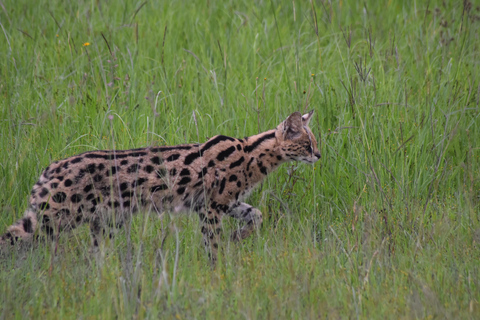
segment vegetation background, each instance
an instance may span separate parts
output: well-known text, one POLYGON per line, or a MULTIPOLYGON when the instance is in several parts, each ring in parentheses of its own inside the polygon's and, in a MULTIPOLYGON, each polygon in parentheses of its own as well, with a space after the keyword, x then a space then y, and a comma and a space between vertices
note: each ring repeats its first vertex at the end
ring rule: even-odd
MULTIPOLYGON (((318 1, 117 1, 1 0, 0 5, 0 223, 2 230, 24 215, 30 189, 49 162, 92 149, 125 149, 153 145, 168 145, 205 140, 219 133, 243 138, 274 127, 293 111, 317 110, 311 125, 321 144, 322 159, 313 166, 301 164, 283 165, 247 200, 264 212, 264 225, 258 234, 239 245, 224 238, 218 267, 212 271, 202 246, 197 216, 139 215, 113 240, 107 242, 99 257, 89 255, 88 227, 60 237, 58 248, 49 242, 3 250, 0 260, 0 318, 221 318, 225 319, 336 318, 468 318, 480 318, 480 106, 480 4, 467 1, 318 1)), ((225 235, 236 224, 227 221, 225 235)))

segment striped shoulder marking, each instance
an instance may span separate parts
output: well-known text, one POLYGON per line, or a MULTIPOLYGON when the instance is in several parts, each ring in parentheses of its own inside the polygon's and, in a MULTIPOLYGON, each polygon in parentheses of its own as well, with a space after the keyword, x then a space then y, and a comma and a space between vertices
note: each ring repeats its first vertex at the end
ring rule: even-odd
POLYGON ((177 146, 168 146, 156 147, 150 148, 150 151, 155 153, 158 152, 163 152, 181 150, 188 150, 192 149, 192 146, 190 145, 179 145, 177 146))
POLYGON ((237 149, 233 146, 230 147, 222 151, 218 154, 217 159, 218 161, 222 161, 229 157, 229 156, 237 149))
POLYGON ((257 139, 254 143, 245 147, 244 146, 244 151, 248 153, 249 153, 256 149, 260 144, 266 140, 272 139, 275 138, 275 132, 271 132, 273 133, 266 134, 257 139))
POLYGON ((233 138, 221 135, 220 135, 211 139, 204 144, 201 150, 202 155, 204 152, 212 147, 217 144, 224 141, 235 141, 235 139, 233 138))

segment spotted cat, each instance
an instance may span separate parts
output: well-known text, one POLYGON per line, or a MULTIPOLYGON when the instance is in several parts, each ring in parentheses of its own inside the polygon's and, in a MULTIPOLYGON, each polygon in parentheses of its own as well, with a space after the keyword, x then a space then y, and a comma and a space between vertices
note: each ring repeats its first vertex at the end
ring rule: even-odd
POLYGON ((231 238, 236 241, 246 238, 262 223, 262 212, 246 203, 240 202, 261 181, 281 164, 288 161, 316 162, 320 157, 316 140, 308 125, 314 110, 302 116, 299 112, 293 113, 275 129, 242 139, 218 135, 201 144, 189 144, 173 146, 151 147, 129 150, 90 151, 55 162, 46 168, 32 190, 28 208, 23 219, 10 226, 0 239, 0 243, 14 243, 19 239, 30 240, 38 229, 55 238, 60 231, 73 229, 84 223, 90 223, 92 248, 98 247, 107 226, 120 227, 133 212, 150 210, 175 212, 194 211, 199 215, 204 244, 212 261, 216 261, 222 218, 227 215, 245 222, 243 227, 233 232, 231 238))

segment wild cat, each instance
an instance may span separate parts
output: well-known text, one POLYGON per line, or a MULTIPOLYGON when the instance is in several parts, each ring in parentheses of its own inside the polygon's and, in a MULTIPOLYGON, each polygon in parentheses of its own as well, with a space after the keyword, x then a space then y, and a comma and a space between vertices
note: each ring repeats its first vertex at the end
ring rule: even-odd
POLYGON ((90 223, 92 250, 97 249, 107 226, 119 228, 134 212, 152 210, 159 212, 169 211, 173 212, 188 211, 196 212, 199 216, 204 244, 212 261, 216 261, 223 216, 229 216, 243 221, 243 226, 232 233, 231 238, 235 240, 246 239, 262 222, 262 212, 241 200, 271 172, 285 162, 296 161, 315 163, 320 157, 316 139, 308 125, 313 115, 313 110, 303 116, 298 112, 293 113, 274 129, 252 136, 241 139, 218 135, 201 144, 190 144, 123 150, 90 151, 55 162, 46 168, 33 188, 24 218, 12 225, 0 239, 0 243, 15 243, 18 239, 31 240, 38 230, 54 238, 61 231, 71 230, 84 223, 90 223))

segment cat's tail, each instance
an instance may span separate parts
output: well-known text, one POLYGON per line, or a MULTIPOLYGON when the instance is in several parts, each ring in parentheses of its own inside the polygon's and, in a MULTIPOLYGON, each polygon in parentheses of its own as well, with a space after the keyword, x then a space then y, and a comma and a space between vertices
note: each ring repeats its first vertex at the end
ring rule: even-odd
POLYGON ((26 210, 24 217, 9 227, 7 229, 6 233, 0 236, 0 245, 10 244, 12 245, 20 239, 28 241, 32 239, 35 232, 38 226, 38 222, 36 210, 34 208, 30 208, 26 210))

